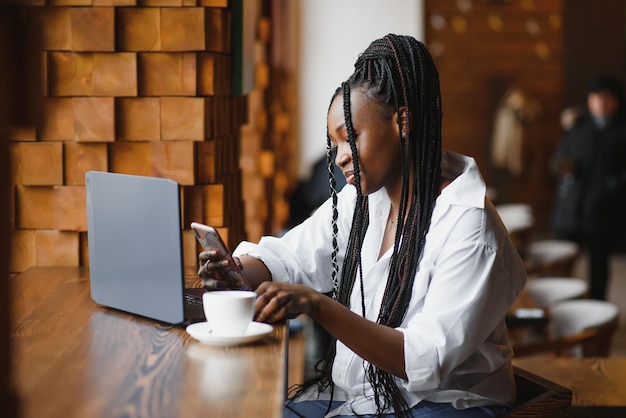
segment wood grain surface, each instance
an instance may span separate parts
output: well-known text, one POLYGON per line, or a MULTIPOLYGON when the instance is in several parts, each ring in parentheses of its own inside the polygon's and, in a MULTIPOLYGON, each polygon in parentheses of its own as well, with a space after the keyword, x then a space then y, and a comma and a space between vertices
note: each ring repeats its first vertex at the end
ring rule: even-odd
POLYGON ((577 407, 584 407, 597 406, 614 407, 619 406, 624 407, 621 416, 626 416, 626 382, 624 378, 626 374, 626 358, 557 358, 540 356, 514 359, 513 364, 520 368, 531 372, 565 387, 569 388, 573 391, 572 406, 577 407))
POLYGON ((240 417, 244 416, 267 417, 281 416, 286 387, 286 367, 287 328, 283 325, 276 326, 273 333, 257 343, 235 347, 212 347, 200 344, 187 335, 183 327, 164 324, 97 305, 90 297, 88 269, 72 267, 35 267, 12 278, 12 301, 11 305, 14 381, 23 417, 173 417, 240 417))

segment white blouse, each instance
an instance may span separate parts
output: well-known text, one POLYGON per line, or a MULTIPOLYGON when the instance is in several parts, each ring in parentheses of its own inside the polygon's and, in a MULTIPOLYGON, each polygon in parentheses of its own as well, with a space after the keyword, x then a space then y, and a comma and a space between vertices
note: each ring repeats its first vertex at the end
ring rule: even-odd
MULTIPOLYGON (((460 409, 476 406, 514 403, 515 389, 511 361, 512 353, 504 320, 506 313, 524 286, 526 279, 525 268, 492 204, 485 197, 486 187, 474 159, 444 150, 442 157, 442 176, 452 181, 437 198, 407 313, 398 330, 404 333, 405 368, 408 380, 395 378, 409 405, 414 406, 422 400, 450 403, 460 409)), ((234 251, 237 256, 247 254, 262 260, 271 272, 273 280, 303 284, 322 292, 330 292, 333 286, 331 278, 331 221, 332 206, 329 199, 311 217, 279 238, 263 237, 258 244, 243 242, 234 251)), ((367 320, 377 319, 388 276, 392 249, 377 259, 390 209, 390 201, 384 189, 369 195, 370 222, 362 248, 363 288, 367 320)), ((346 400, 345 404, 327 416, 375 413, 376 407, 371 396, 373 392, 365 374, 368 364, 338 340, 333 370, 335 389, 334 400, 346 400)), ((338 195, 338 241, 339 247, 338 264, 342 266, 352 221, 356 192, 354 187, 346 185, 338 195)), ((352 310, 361 316, 362 310, 360 284, 356 283, 351 295, 352 310)), ((314 387, 298 399, 329 399, 328 393, 318 394, 314 387)))

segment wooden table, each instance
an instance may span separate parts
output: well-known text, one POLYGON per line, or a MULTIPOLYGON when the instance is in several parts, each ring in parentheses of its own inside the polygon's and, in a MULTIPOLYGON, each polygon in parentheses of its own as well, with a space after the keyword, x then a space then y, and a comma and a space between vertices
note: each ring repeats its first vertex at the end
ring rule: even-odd
POLYGON ((281 417, 286 388, 288 329, 283 325, 275 326, 274 332, 263 340, 251 345, 235 347, 212 347, 200 344, 187 335, 183 327, 167 325, 96 305, 90 298, 88 268, 44 268, 36 267, 12 278, 12 313, 13 377, 22 417, 81 417, 148 417, 152 418, 205 417, 281 417))
POLYGON ((564 358, 542 357, 525 357, 512 360, 514 365, 572 390, 572 417, 596 417, 601 418, 626 417, 626 358, 564 358))

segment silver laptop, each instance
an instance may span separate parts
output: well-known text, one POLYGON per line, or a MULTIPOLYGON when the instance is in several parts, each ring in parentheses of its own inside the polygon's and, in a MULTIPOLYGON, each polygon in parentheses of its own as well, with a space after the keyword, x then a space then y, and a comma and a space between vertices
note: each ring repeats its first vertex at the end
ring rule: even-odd
POLYGON ((91 171, 85 174, 91 297, 98 304, 172 324, 184 324, 204 319, 200 301, 204 289, 185 289, 181 228, 180 192, 178 183, 162 178, 91 171))

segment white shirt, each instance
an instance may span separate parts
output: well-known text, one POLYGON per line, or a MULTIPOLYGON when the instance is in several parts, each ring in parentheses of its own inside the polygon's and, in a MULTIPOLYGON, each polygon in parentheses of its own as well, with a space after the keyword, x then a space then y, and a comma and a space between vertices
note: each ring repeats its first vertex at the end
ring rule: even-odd
MULTIPOLYGON (((523 264, 492 204, 485 197, 486 187, 473 158, 445 151, 442 155, 442 176, 453 181, 438 195, 414 283, 413 292, 406 316, 398 330, 404 334, 405 369, 408 380, 395 379, 409 405, 413 406, 422 400, 450 403, 460 409, 474 406, 499 404, 512 405, 515 399, 515 389, 511 361, 512 353, 504 320, 505 315, 525 284, 526 272, 523 264)), ((331 221, 332 206, 329 199, 310 218, 281 237, 263 237, 257 245, 243 241, 235 251, 235 255, 248 254, 262 260, 271 272, 273 280, 304 284, 322 292, 332 291, 331 270, 331 221)), ((390 208, 390 201, 386 192, 381 190, 369 196, 370 223, 362 246, 363 284, 367 319, 376 322, 387 280, 392 249, 377 259, 390 208)), ((334 400, 347 400, 343 406, 332 411, 328 416, 375 413, 376 407, 371 397, 372 389, 365 374, 368 364, 338 340, 332 376, 335 386, 334 400)), ((338 195, 338 221, 339 267, 343 262, 351 225, 356 194, 354 187, 346 185, 338 195)), ((352 311, 362 315, 360 285, 356 282, 351 297, 352 311)), ((300 399, 328 399, 328 394, 318 394, 314 387, 300 399)))

